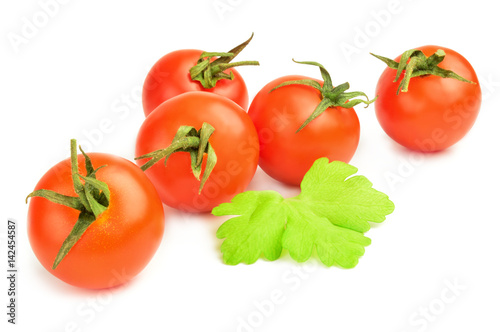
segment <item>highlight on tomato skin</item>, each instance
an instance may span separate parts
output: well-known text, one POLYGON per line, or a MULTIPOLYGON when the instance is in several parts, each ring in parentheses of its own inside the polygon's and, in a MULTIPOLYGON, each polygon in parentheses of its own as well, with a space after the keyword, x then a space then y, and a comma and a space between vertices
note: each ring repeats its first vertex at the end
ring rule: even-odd
MULTIPOLYGON (((194 174, 192 154, 181 148, 169 155, 165 165, 165 158, 160 154, 159 160, 145 170, 146 175, 150 178, 157 190, 163 203, 173 208, 189 212, 210 212, 213 207, 228 201, 237 194, 244 191, 256 172, 259 155, 259 143, 257 133, 249 116, 239 105, 225 97, 205 92, 188 92, 165 101, 144 120, 137 136, 136 153, 137 164, 143 168, 151 159, 141 157, 171 146, 180 128, 190 127, 195 137, 205 123, 215 128, 208 141, 216 156, 216 163, 204 185, 200 189, 200 181, 207 168, 208 155, 204 149, 200 163, 198 177, 194 174)), ((196 152, 195 156, 199 152, 198 146, 186 148, 196 152)))
MULTIPOLYGON (((465 82, 452 78, 447 78, 431 75, 410 78, 407 92, 397 91, 403 79, 403 74, 395 83, 396 70, 388 67, 382 73, 377 84, 376 93, 379 97, 375 103, 376 116, 381 126, 388 136, 401 145, 411 150, 423 152, 435 152, 449 148, 464 138, 474 125, 479 113, 481 102, 481 88, 476 74, 471 64, 459 53, 451 49, 433 45, 426 45, 415 49, 422 51, 426 57, 430 57, 439 50, 445 51, 444 59, 438 64, 439 68, 445 69, 453 72, 472 83, 465 82)), ((401 59, 401 55, 394 60, 398 63, 401 59)))
MULTIPOLYGON (((114 287, 127 283, 144 269, 157 250, 163 237, 165 220, 163 206, 153 185, 141 170, 133 163, 120 157, 101 153, 88 153, 95 168, 105 166, 96 172, 97 179, 107 184, 111 193, 108 207, 87 229, 54 270, 53 266, 54 260, 63 243, 72 230, 79 217, 79 211, 69 207, 54 203, 42 197, 30 197, 27 229, 31 247, 35 255, 45 269, 59 279, 73 286, 91 289, 100 289, 114 287)), ((41 189, 52 190, 63 195, 76 196, 73 186, 70 158, 57 164, 44 174, 36 186, 35 190, 41 189)), ((85 161, 82 155, 78 155, 78 170, 85 170, 85 161)))

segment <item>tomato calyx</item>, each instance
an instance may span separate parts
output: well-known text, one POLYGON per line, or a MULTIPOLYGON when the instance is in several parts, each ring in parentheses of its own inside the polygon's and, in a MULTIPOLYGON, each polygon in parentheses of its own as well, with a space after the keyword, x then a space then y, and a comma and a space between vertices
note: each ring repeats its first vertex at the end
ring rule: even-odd
POLYGON ((203 52, 198 60, 196 65, 190 68, 190 76, 192 80, 199 81, 205 89, 214 88, 219 80, 224 79, 234 80, 234 75, 232 71, 228 74, 223 72, 226 70, 237 66, 254 65, 260 65, 258 61, 243 61, 230 63, 249 43, 253 39, 253 32, 251 36, 248 40, 232 49, 228 52, 203 52), (218 57, 218 58, 212 61, 213 57, 218 57))
POLYGON ((181 126, 178 130, 170 146, 135 158, 135 160, 151 158, 140 168, 145 171, 164 158, 164 163, 165 167, 169 156, 177 152, 189 152, 191 159, 191 168, 196 179, 200 181, 201 172, 203 157, 206 152, 207 158, 205 170, 201 179, 199 190, 200 195, 205 183, 208 179, 217 162, 217 156, 212 146, 209 141, 209 139, 215 130, 210 124, 204 122, 200 130, 190 126, 181 126))
POLYGON ((92 223, 108 208, 110 199, 110 191, 107 184, 97 179, 96 172, 107 165, 103 165, 94 170, 90 157, 79 147, 85 159, 86 176, 79 174, 78 165, 77 144, 75 139, 71 139, 71 173, 74 189, 78 197, 64 195, 51 190, 41 189, 34 191, 27 196, 26 203, 30 197, 42 197, 54 203, 60 204, 80 211, 79 217, 73 228, 68 236, 64 241, 57 254, 53 264, 52 269, 56 269, 59 264, 81 237, 92 223))
POLYGON ((438 66, 444 59, 446 55, 445 51, 439 48, 435 53, 428 57, 427 58, 421 50, 411 49, 402 54, 399 63, 391 59, 371 53, 370 54, 387 64, 389 68, 397 70, 396 76, 393 82, 397 82, 404 70, 405 72, 403 78, 400 83, 397 90, 397 95, 400 92, 407 92, 411 78, 420 76, 433 75, 445 78, 450 78, 475 85, 477 83, 466 79, 452 71, 444 69, 438 66))
POLYGON ((295 62, 301 64, 313 65, 319 67, 323 81, 323 86, 313 79, 293 80, 284 82, 273 88, 270 93, 281 87, 296 84, 309 86, 314 88, 321 92, 322 99, 311 115, 307 119, 296 132, 297 133, 300 131, 312 121, 324 112, 327 108, 334 107, 351 108, 361 103, 366 104, 366 108, 378 98, 376 97, 371 101, 365 93, 360 91, 346 92, 350 87, 349 83, 347 82, 337 86, 338 87, 333 87, 331 77, 327 70, 320 64, 316 62, 306 61, 298 61, 291 59, 295 62), (364 97, 368 100, 356 99, 349 99, 358 97, 364 97))

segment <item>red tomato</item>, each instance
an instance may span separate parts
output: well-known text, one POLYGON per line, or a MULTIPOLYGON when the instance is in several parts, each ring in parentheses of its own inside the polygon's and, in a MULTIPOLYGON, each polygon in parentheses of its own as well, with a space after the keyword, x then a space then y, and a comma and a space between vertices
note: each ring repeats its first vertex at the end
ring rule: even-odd
POLYGON ((248 107, 248 93, 246 85, 240 74, 233 67, 223 72, 227 73, 233 72, 234 76, 234 80, 223 79, 219 80, 214 88, 209 89, 205 89, 199 81, 195 81, 191 79, 189 70, 195 65, 203 51, 198 50, 187 49, 172 52, 164 56, 157 62, 154 65, 148 74, 144 83, 142 96, 144 112, 147 117, 157 106, 163 102, 182 93, 193 91, 205 91, 229 98, 245 109, 248 107))
MULTIPOLYGON (((55 270, 51 268, 55 258, 63 242, 70 233, 79 216, 79 211, 66 206, 60 205, 40 197, 31 197, 28 215, 28 235, 31 246, 37 258, 50 273, 69 284, 79 287, 97 289, 112 287, 125 283, 138 274, 148 263, 158 248, 164 232, 164 218, 163 207, 154 187, 139 167, 125 159, 107 154, 88 153, 95 168, 104 165, 108 165, 97 172, 97 179, 106 183, 111 191, 109 206, 89 227, 61 262, 55 270)), ((48 171, 37 184, 36 189, 45 189, 52 190, 64 195, 76 196, 72 183, 70 158, 57 164, 48 171)), ((79 155, 78 162, 80 170, 85 170, 84 156, 79 155)))
MULTIPOLYGON (((418 48, 428 57, 439 49, 444 50, 446 54, 443 61, 437 66, 451 71, 478 84, 472 84, 449 78, 444 78, 431 75, 411 78, 409 85, 408 92, 400 92, 397 96, 396 92, 403 75, 395 83, 396 70, 387 67, 379 79, 376 90, 378 97, 375 104, 377 118, 385 132, 398 143, 410 149, 425 152, 444 150, 462 139, 471 128, 477 118, 481 102, 481 91, 475 71, 468 61, 458 53, 450 49, 437 46, 424 46, 418 48)), ((394 60, 399 62, 400 56, 394 60)))
MULTIPOLYGON (((281 87, 271 92, 273 88, 286 81, 305 79, 313 79, 308 77, 292 75, 279 78, 269 83, 261 89, 252 102, 248 112, 254 123, 259 135, 260 145, 260 158, 259 165, 267 174, 276 179, 287 184, 298 185, 315 160, 321 157, 327 157, 331 161, 336 160, 349 162, 357 149, 360 133, 360 127, 358 118, 353 108, 330 107, 296 134, 297 130, 311 114, 321 101, 321 93, 312 87, 301 85, 290 85, 281 87)), ((322 81, 314 80, 322 84, 322 81)))
MULTIPOLYGON (((217 156, 217 163, 199 195, 200 181, 194 177, 191 167, 190 153, 186 152, 176 152, 169 157, 165 167, 163 159, 145 171, 157 189, 163 202, 170 206, 184 211, 199 212, 211 211, 213 207, 225 202, 229 202, 232 197, 245 190, 255 173, 258 162, 258 137, 251 120, 243 109, 231 100, 217 95, 201 92, 189 92, 173 98, 163 103, 146 118, 138 134, 136 146, 136 156, 140 156, 169 146, 180 126, 191 126, 199 130, 205 121, 214 127, 215 131, 209 140, 217 156)), ((147 161, 141 158, 138 165, 142 165, 147 161)), ((205 168, 206 154, 201 168, 205 168)))

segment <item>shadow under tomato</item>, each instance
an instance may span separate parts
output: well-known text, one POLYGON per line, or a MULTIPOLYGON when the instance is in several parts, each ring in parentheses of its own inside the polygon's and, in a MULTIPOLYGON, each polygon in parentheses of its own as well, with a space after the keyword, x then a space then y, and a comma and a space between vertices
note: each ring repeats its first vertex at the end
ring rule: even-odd
POLYGON ((49 287, 51 292, 65 294, 69 294, 76 297, 95 296, 100 294, 103 292, 109 292, 113 293, 116 291, 120 291, 123 289, 127 289, 131 284, 135 283, 136 279, 141 278, 141 273, 130 280, 122 284, 112 287, 95 289, 78 287, 73 285, 69 284, 53 275, 45 269, 39 264, 35 264, 37 265, 35 273, 33 277, 40 279, 44 286, 49 287))
POLYGON ((419 154, 425 157, 433 158, 435 157, 439 157, 443 156, 450 155, 452 151, 456 148, 456 144, 452 146, 442 150, 434 151, 419 151, 410 149, 396 142, 389 138, 386 139, 390 140, 391 149, 398 153, 400 155, 404 155, 419 154))

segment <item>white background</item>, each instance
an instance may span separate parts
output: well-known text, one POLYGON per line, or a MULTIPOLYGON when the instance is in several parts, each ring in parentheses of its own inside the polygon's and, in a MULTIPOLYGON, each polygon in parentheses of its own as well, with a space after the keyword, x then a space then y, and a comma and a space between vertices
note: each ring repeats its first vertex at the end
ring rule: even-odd
MULTIPOLYGON (((498 192, 498 164, 500 72, 497 59, 500 49, 496 36, 499 30, 497 12, 486 0, 462 5, 455 1, 406 0, 344 1, 261 1, 239 0, 171 1, 61 1, 45 22, 42 5, 50 0, 27 0, 0 2, 0 60, 1 226, 0 232, 2 269, 6 271, 5 223, 8 217, 18 221, 18 325, 14 327, 6 323, 7 282, 3 276, 0 284, 1 330, 16 331, 103 331, 127 329, 178 331, 373 331, 396 332, 419 331, 497 331, 500 294, 498 192), (359 148, 351 163, 396 203, 396 211, 366 234, 373 240, 356 269, 325 268, 314 261, 297 265, 286 255, 275 263, 261 260, 253 265, 224 266, 214 232, 226 218, 182 214, 166 207, 166 232, 159 250, 145 270, 128 285, 109 291, 87 291, 68 286, 45 271, 32 253, 26 234, 27 206, 24 199, 47 169, 68 156, 70 137, 87 143, 87 151, 108 152, 132 159, 136 134, 144 118, 140 101, 140 89, 146 74, 155 61, 168 52, 185 47, 224 52, 248 38, 255 31, 254 39, 238 60, 260 60, 261 67, 241 68, 251 99, 266 82, 285 74, 300 74, 320 78, 318 69, 292 63, 291 58, 321 62, 331 72, 334 85, 349 81, 353 90, 364 90, 371 98, 384 64, 369 55, 369 51, 392 58, 410 48, 433 43, 457 50, 471 62, 480 78, 484 99, 477 122, 465 139, 444 152, 424 155, 413 153, 392 142, 379 127, 373 108, 357 107, 362 132, 359 148), (40 25, 16 48, 9 39, 15 34, 21 37, 27 21, 40 25), (340 48, 349 43, 359 52, 348 57, 340 48), (105 133, 99 127, 104 118, 113 125, 105 133), (398 175, 401 182, 391 183, 387 177, 398 175), (368 30, 370 35, 363 39, 360 31, 368 30), (393 10, 389 16, 379 13, 393 10)), ((288 197, 298 190, 279 185, 259 169, 250 189, 276 189, 288 197)))

